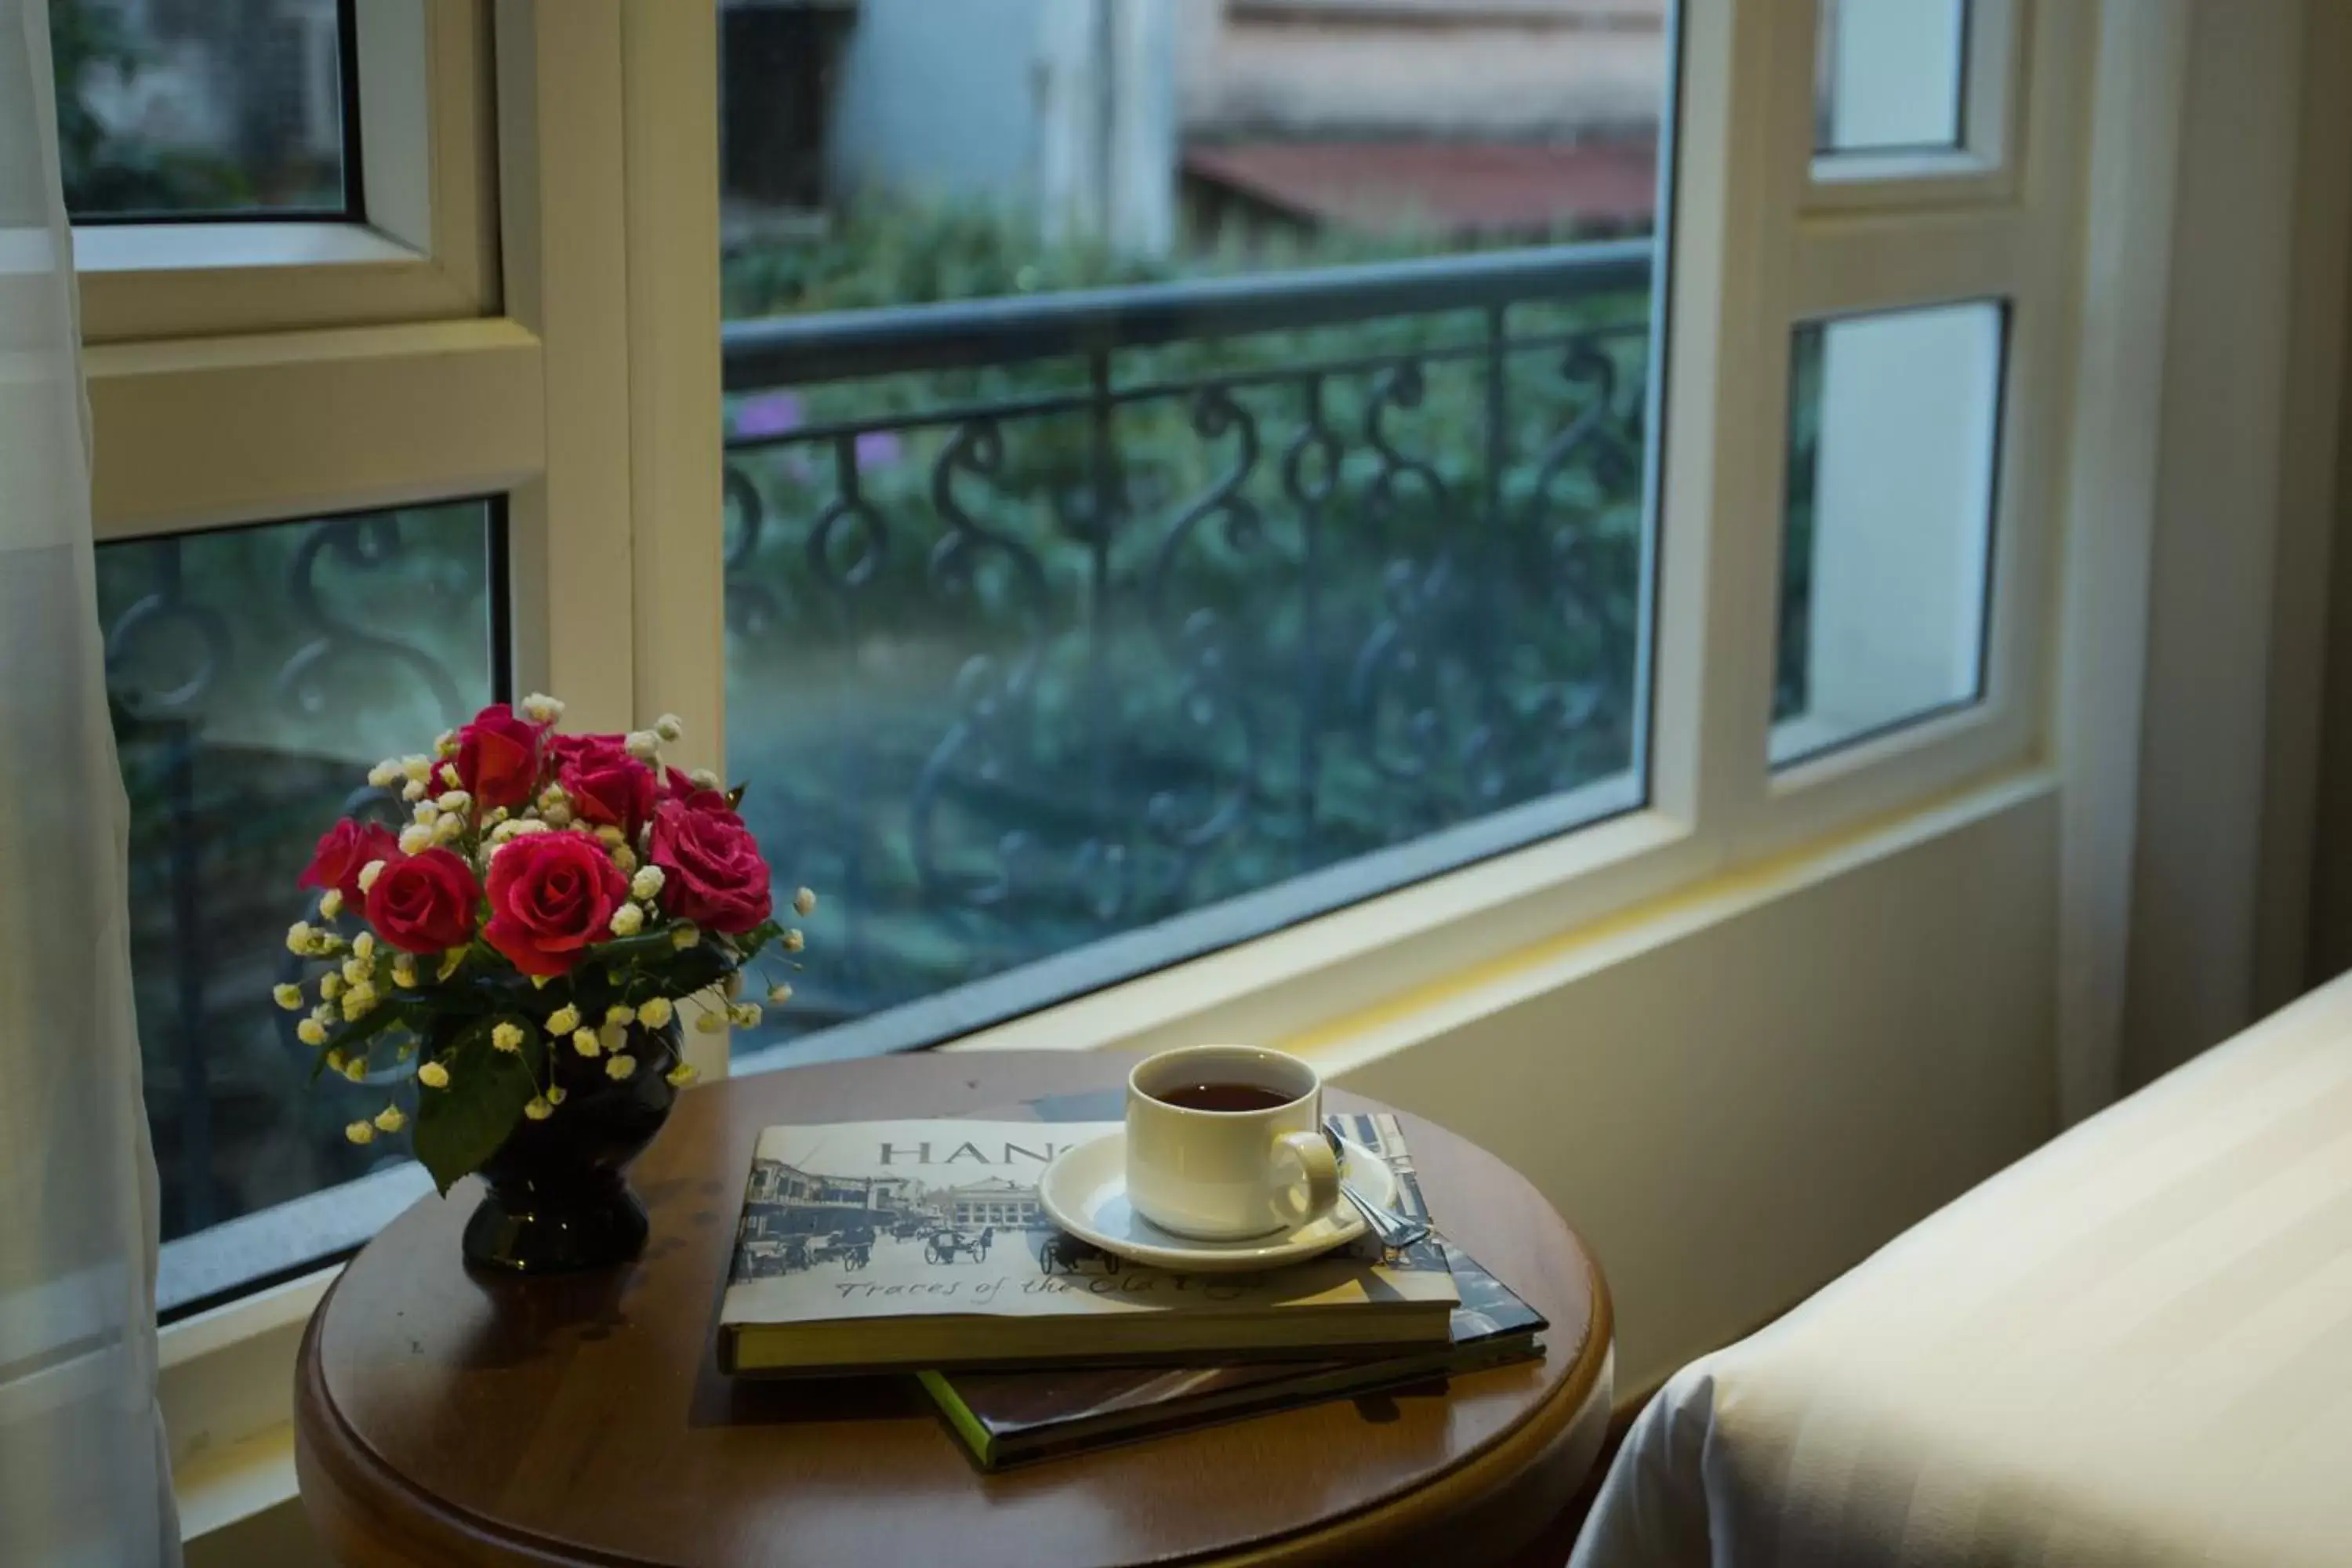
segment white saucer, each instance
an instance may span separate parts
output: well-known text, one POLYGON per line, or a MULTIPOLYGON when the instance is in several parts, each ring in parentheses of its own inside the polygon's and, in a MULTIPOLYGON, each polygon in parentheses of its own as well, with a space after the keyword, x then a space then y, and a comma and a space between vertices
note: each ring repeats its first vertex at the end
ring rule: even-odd
MULTIPOLYGON (((1368 1223, 1344 1196, 1327 1213, 1292 1229, 1234 1241, 1206 1241, 1179 1237, 1151 1225, 1130 1207, 1125 1191, 1125 1135, 1122 1130, 1062 1152, 1042 1173, 1037 1188, 1040 1205, 1057 1226, 1097 1247, 1137 1263, 1187 1273, 1253 1272, 1301 1261, 1349 1243, 1365 1233, 1368 1223)), ((1343 1169, 1357 1188, 1376 1205, 1394 1209, 1398 1194, 1394 1173, 1376 1152, 1344 1140, 1343 1169)))

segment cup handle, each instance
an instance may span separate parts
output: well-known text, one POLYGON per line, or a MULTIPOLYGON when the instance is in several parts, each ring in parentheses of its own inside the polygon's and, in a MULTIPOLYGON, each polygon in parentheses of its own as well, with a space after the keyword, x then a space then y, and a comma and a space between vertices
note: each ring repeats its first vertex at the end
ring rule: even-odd
POLYGON ((1296 1158, 1304 1171, 1308 1189, 1307 1205, 1293 1216, 1293 1224, 1303 1224, 1324 1214, 1337 1204, 1340 1196, 1338 1162, 1330 1147, 1319 1132, 1292 1131, 1280 1134, 1276 1140, 1276 1150, 1286 1151, 1296 1158))

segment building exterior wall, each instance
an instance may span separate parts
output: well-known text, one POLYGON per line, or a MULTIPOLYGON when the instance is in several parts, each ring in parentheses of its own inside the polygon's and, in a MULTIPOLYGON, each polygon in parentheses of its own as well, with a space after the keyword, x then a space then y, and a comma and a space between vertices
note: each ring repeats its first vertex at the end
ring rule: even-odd
POLYGON ((1185 137, 1374 138, 1384 135, 1546 138, 1654 132, 1664 71, 1666 0, 1201 0, 1180 6, 1176 57, 1179 118, 1185 137))

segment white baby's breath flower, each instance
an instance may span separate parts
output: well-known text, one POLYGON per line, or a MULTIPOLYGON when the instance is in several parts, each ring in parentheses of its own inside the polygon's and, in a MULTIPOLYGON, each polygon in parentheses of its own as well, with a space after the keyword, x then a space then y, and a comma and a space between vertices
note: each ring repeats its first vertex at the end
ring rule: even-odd
POLYGON ((413 812, 413 821, 429 827, 435 825, 442 814, 436 800, 420 797, 415 803, 413 812))
POLYGON ((367 1072, 367 1062, 365 1057, 362 1057, 347 1059, 341 1070, 346 1079, 354 1083, 363 1082, 367 1072))
POLYGON ((629 754, 640 761, 650 762, 658 756, 662 738, 655 731, 634 731, 625 736, 625 748, 629 754))
POLYGON ((314 929, 307 921, 297 921, 289 927, 285 944, 289 951, 298 955, 304 955, 309 952, 315 934, 314 929))
POLYGON ((700 941, 700 931, 690 922, 682 922, 672 931, 672 942, 675 948, 682 951, 695 946, 700 941))
POLYGON ((331 920, 340 915, 343 906, 343 896, 338 889, 329 889, 320 896, 320 911, 322 917, 331 920))
POLYGON ((373 1142, 375 1135, 375 1129, 372 1123, 364 1120, 352 1121, 344 1130, 347 1140, 356 1145, 365 1145, 373 1142))
POLYGON ((635 1009, 625 1005, 616 1004, 607 1008, 604 1021, 607 1026, 625 1026, 635 1021, 636 1015, 635 1009))
POLYGON ((461 816, 450 814, 443 814, 436 822, 433 831, 436 841, 445 844, 454 842, 463 835, 466 824, 461 816))
POLYGON ((309 1016, 324 1027, 330 1027, 340 1019, 340 1009, 333 1004, 323 1001, 310 1010, 309 1016))
POLYGON ((551 1085, 544 1093, 550 1105, 558 1106, 563 1103, 567 1096, 567 1092, 561 1085, 551 1085))
POLYGON ((429 1089, 446 1089, 450 1080, 450 1075, 446 1066, 438 1061, 429 1061, 420 1065, 415 1074, 419 1083, 429 1089))
POLYGON ((695 1023, 695 1029, 699 1033, 714 1034, 727 1028, 728 1019, 726 1013, 711 1009, 698 1015, 695 1023))
POLYGON ((491 1035, 491 1043, 494 1049, 511 1053, 520 1051, 525 1039, 524 1030, 511 1022, 499 1022, 494 1026, 491 1035))
POLYGON ((400 760, 400 768, 404 776, 412 782, 423 784, 429 780, 433 765, 431 758, 421 755, 407 755, 400 760))
POLYGON ((697 768, 688 773, 689 782, 699 790, 719 791, 723 789, 723 782, 715 771, 706 768, 697 768))
POLYGON ((401 763, 396 759, 386 759, 376 763, 370 769, 366 776, 368 784, 376 788, 387 788, 404 776, 401 763))
POLYGON ((658 1029, 667 1026, 673 1016, 673 1005, 669 999, 656 996, 639 1005, 637 1015, 639 1022, 648 1028, 658 1029))
POLYGON ((412 780, 404 786, 401 794, 404 801, 420 802, 425 799, 428 792, 428 787, 425 782, 421 780, 412 780))
POLYGON ((637 855, 625 843, 614 847, 610 857, 615 868, 626 875, 633 874, 638 868, 637 855))
POLYGON ((728 1008, 729 1022, 739 1027, 749 1028, 759 1026, 763 1015, 761 1005, 755 1003, 740 1003, 728 1008))
POLYGON ((442 812, 463 814, 469 811, 473 803, 471 795, 462 789, 450 789, 437 797, 436 803, 442 812))
POLYGON ((675 713, 664 713, 657 718, 653 727, 656 733, 662 742, 675 742, 683 735, 683 722, 675 713))
POLYGON ((392 978, 394 984, 404 989, 414 989, 419 984, 419 975, 414 955, 403 952, 394 958, 391 968, 392 978))
POLYGON ((358 876, 358 885, 362 894, 372 891, 373 886, 383 870, 385 863, 383 859, 372 859, 362 867, 358 876))
POLYGON ((572 1034, 572 1043, 576 1053, 583 1058, 593 1058, 602 1054, 602 1047, 598 1033, 594 1028, 580 1027, 572 1034))
POLYGON ((398 837, 398 847, 404 855, 413 856, 417 855, 433 847, 434 841, 432 829, 419 825, 412 824, 403 828, 398 837))
POLYGON ((812 914, 817 906, 818 900, 814 890, 802 886, 796 890, 793 902, 795 912, 804 918, 812 914))
POLYGON ((525 716, 537 723, 551 723, 561 719, 566 705, 558 699, 544 693, 532 693, 526 698, 521 705, 525 716))
POLYGON ((373 964, 366 959, 355 953, 344 961, 338 971, 348 986, 367 983, 373 977, 373 964))
POLYGON ((320 978, 319 984, 320 994, 324 1001, 336 1001, 342 993, 346 983, 343 975, 339 973, 330 973, 320 978))
POLYGON ((659 866, 643 866, 632 875, 629 890, 631 897, 641 901, 651 901, 658 896, 666 883, 666 874, 659 866))
POLYGON ((681 1062, 665 1075, 667 1081, 674 1087, 682 1089, 690 1086, 698 1076, 697 1070, 691 1064, 681 1062))
POLYGON ((327 1037, 324 1026, 317 1018, 306 1017, 299 1022, 296 1027, 297 1037, 303 1044, 315 1047, 324 1044, 327 1037))
POLYGON ((568 1004, 548 1016, 545 1027, 551 1035, 568 1035, 581 1026, 581 1016, 576 1005, 568 1004))
POLYGON ((371 932, 363 931, 352 938, 352 950, 356 958, 363 961, 372 959, 377 948, 377 938, 371 932))
POLYGON ((546 827, 553 829, 562 829, 571 826, 574 820, 572 808, 567 804, 560 802, 541 808, 541 817, 546 827))
POLYGON ((447 762, 441 764, 437 771, 438 778, 443 784, 449 786, 458 786, 462 781, 462 775, 455 762, 447 762))
POLYGON ((291 983, 282 983, 274 986, 272 992, 273 999, 279 1007, 289 1012, 301 1010, 304 1005, 303 993, 299 985, 291 983))
POLYGON ((600 844, 609 849, 625 846, 626 842, 625 832, 618 825, 606 824, 595 828, 594 836, 600 844))
POLYGON ((486 825, 494 826, 506 822, 511 815, 508 807, 499 806, 493 808, 483 816, 482 820, 486 825))
POLYGON ((372 985, 363 984, 352 987, 341 1000, 345 1022, 355 1022, 375 1008, 378 1003, 377 994, 372 985))
POLYGON ((805 945, 805 939, 803 932, 796 928, 787 930, 782 934, 781 942, 786 952, 798 952, 803 951, 805 945))
POLYGON ((637 1065, 635 1058, 625 1054, 616 1054, 607 1058, 605 1069, 609 1078, 615 1080, 625 1080, 634 1075, 637 1065))
POLYGON ((635 903, 624 903, 615 908, 608 922, 610 931, 616 936, 625 938, 637 934, 642 929, 644 921, 643 910, 635 903))
POLYGON ((536 798, 536 804, 541 811, 552 805, 568 804, 570 797, 567 791, 560 784, 551 783, 542 788, 536 798))
POLYGON ((380 1131, 387 1134, 397 1134, 404 1125, 406 1118, 397 1106, 388 1105, 373 1118, 373 1125, 380 1131))
POLYGON ((436 756, 446 757, 454 754, 458 745, 458 737, 456 729, 443 731, 436 739, 433 751, 436 756))
POLYGON ((553 1107, 546 1098, 535 1097, 525 1105, 523 1112, 526 1118, 534 1121, 545 1121, 552 1112, 553 1107))
POLYGON ((766 997, 769 1005, 780 1007, 787 1004, 793 994, 793 988, 788 983, 780 983, 770 986, 766 997))

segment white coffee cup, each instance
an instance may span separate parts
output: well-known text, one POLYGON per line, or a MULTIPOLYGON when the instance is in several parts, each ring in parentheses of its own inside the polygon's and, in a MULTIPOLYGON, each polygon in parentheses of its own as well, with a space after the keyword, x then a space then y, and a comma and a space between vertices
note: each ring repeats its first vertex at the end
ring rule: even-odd
POLYGON ((1339 1200, 1338 1164, 1321 1132, 1321 1079, 1309 1064, 1278 1051, 1249 1046, 1209 1045, 1173 1049, 1150 1057, 1130 1071, 1126 1105, 1126 1174, 1128 1201, 1145 1220, 1177 1236, 1207 1240, 1240 1239, 1296 1227, 1327 1212, 1339 1200))

